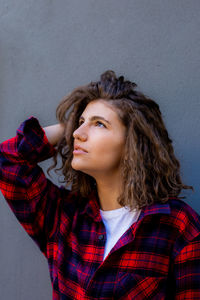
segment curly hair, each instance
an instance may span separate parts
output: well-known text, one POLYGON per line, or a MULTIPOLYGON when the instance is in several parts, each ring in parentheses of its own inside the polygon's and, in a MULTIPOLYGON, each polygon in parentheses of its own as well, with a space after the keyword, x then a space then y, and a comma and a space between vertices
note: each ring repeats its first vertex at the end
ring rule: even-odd
POLYGON ((56 115, 59 122, 65 124, 65 131, 61 139, 58 144, 54 158, 54 163, 49 170, 57 166, 58 153, 62 159, 62 166, 56 170, 61 170, 63 175, 66 186, 71 186, 71 190, 78 193, 83 197, 87 197, 95 188, 95 179, 88 175, 80 171, 75 170, 71 167, 71 163, 73 155, 73 133, 78 127, 79 118, 88 103, 94 100, 101 99, 109 102, 115 109, 119 117, 126 128, 125 153, 120 166, 121 175, 123 186, 123 190, 121 194, 118 198, 118 203, 122 206, 128 206, 132 209, 137 208, 141 208, 156 202, 163 203, 167 201, 170 197, 177 197, 180 193, 182 189, 193 189, 192 186, 183 185, 180 174, 180 164, 175 155, 171 140, 164 124, 158 104, 154 101, 135 89, 138 86, 133 82, 125 81, 123 76, 117 78, 114 71, 108 70, 102 74, 99 81, 90 83, 86 85, 78 87, 65 97, 61 101, 56 110, 56 115))

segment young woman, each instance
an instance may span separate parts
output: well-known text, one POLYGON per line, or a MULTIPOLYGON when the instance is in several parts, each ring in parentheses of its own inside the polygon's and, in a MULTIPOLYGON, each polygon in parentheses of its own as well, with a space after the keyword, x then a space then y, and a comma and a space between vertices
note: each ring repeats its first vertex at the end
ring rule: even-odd
POLYGON ((76 88, 62 100, 57 109, 58 124, 42 128, 36 118, 32 117, 22 123, 17 132, 17 136, 0 144, 1 156, 0 183, 2 192, 12 210, 26 231, 37 244, 47 259, 52 283, 54 300, 79 299, 171 299, 200 299, 200 218, 195 211, 178 197, 182 189, 188 189, 192 187, 183 184, 180 175, 180 165, 174 154, 173 147, 162 119, 158 104, 135 89, 136 84, 124 80, 123 76, 117 78, 113 71, 107 71, 101 75, 100 81, 76 88), (52 168, 56 167, 58 155, 62 156, 62 172, 66 185, 59 188, 48 180, 37 163, 54 156, 54 163, 52 168))

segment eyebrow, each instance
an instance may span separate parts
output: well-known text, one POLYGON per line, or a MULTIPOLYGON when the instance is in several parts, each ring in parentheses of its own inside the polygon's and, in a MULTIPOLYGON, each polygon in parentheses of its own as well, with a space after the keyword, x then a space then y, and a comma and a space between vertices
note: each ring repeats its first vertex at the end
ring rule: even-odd
MULTIPOLYGON (((111 123, 103 117, 101 116, 99 116, 95 115, 97 116, 92 116, 90 119, 90 121, 94 121, 98 119, 99 121, 99 119, 104 121, 110 125, 111 125, 111 123)), ((82 120, 84 120, 84 117, 82 116, 80 116, 79 121, 82 120)))

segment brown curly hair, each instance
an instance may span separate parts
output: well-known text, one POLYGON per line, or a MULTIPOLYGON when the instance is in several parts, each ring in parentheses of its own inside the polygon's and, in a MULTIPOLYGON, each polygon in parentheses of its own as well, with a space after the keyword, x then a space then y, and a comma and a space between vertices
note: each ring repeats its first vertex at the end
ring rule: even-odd
POLYGON ((108 70, 102 74, 99 81, 90 83, 86 85, 78 87, 65 97, 58 106, 56 111, 56 115, 59 122, 65 124, 65 133, 58 144, 54 159, 54 163, 49 169, 56 167, 58 154, 60 154, 62 159, 62 166, 56 170, 61 170, 67 186, 71 186, 72 191, 79 193, 82 197, 86 197, 95 189, 95 179, 83 172, 74 170, 71 166, 73 154, 73 133, 78 126, 79 118, 88 103, 94 100, 101 99, 109 102, 115 109, 119 117, 126 128, 125 154, 121 162, 121 175, 123 179, 123 190, 118 199, 118 203, 122 206, 128 206, 132 209, 137 208, 141 208, 156 202, 164 203, 171 197, 177 197, 180 193, 182 189, 193 189, 192 186, 183 185, 180 174, 180 164, 175 156, 171 140, 164 124, 158 104, 154 101, 135 89, 137 85, 129 81, 125 81, 123 76, 117 78, 114 71, 108 70))

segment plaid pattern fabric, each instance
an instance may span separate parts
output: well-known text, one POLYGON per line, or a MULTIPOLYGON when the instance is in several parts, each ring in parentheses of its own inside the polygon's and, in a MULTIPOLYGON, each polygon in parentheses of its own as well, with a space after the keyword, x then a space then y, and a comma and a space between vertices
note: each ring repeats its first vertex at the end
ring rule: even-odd
POLYGON ((143 208, 138 221, 129 228, 118 241, 103 262, 103 258, 106 234, 99 210, 99 203, 97 193, 93 192, 88 199, 82 199, 76 194, 69 191, 62 187, 58 187, 46 178, 42 170, 37 163, 52 156, 55 150, 49 143, 45 134, 36 118, 32 117, 22 123, 17 131, 17 135, 0 145, 0 158, 1 162, 0 175, 0 184, 1 190, 9 205, 19 221, 29 235, 36 243, 47 259, 49 268, 53 291, 53 300, 79 299, 83 300, 96 299, 134 299, 138 300, 147 299, 155 300, 168 299, 200 299, 200 217, 191 207, 179 199, 170 199, 164 204, 154 204, 143 208))

